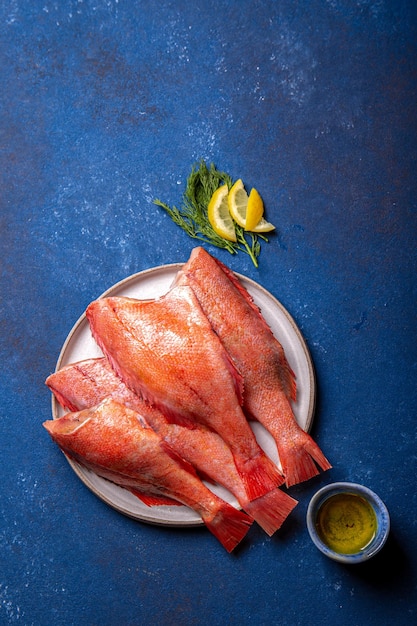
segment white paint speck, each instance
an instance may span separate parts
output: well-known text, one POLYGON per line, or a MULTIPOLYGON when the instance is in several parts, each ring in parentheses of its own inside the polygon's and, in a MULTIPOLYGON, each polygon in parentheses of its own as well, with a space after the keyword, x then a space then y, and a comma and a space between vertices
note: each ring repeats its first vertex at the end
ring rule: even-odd
POLYGON ((12 25, 17 19, 18 9, 18 4, 17 0, 13 0, 10 4, 10 10, 7 20, 6 18, 6 22, 8 25, 12 25))
POLYGON ((4 610, 7 617, 9 623, 15 622, 19 620, 22 616, 21 610, 19 606, 15 604, 12 597, 8 586, 0 583, 0 607, 4 610))

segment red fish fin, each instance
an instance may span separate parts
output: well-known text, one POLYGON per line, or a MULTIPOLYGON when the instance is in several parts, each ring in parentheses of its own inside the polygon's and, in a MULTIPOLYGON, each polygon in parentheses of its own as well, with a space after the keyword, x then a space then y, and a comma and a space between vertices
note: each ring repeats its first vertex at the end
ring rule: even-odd
POLYGON ((145 401, 159 410, 164 416, 169 424, 174 424, 192 430, 196 429, 196 423, 192 421, 192 419, 182 416, 176 413, 170 412, 168 408, 164 406, 160 406, 145 397, 144 396, 145 401))
POLYGON ((296 377, 294 373, 287 360, 284 350, 279 343, 279 353, 280 357, 278 362, 276 366, 280 374, 280 379, 282 386, 283 390, 285 394, 289 400, 295 402, 297 398, 297 392, 296 377))
POLYGON ((172 459, 183 469, 187 471, 197 477, 197 473, 194 467, 187 461, 180 456, 168 443, 163 440, 161 440, 160 446, 165 454, 166 454, 172 459))
POLYGON ((166 496, 144 493, 132 488, 128 490, 139 499, 147 506, 152 507, 152 506, 169 505, 181 506, 181 503, 166 496))
POLYGON ((280 460, 285 477, 287 487, 303 482, 319 474, 318 466, 324 471, 331 469, 331 465, 318 446, 313 440, 308 433, 301 431, 297 438, 302 440, 299 446, 294 445, 281 447, 280 445, 279 452, 280 460))
POLYGON ((216 485, 217 483, 217 481, 207 474, 201 469, 196 469, 196 471, 198 478, 202 481, 204 481, 212 485, 216 485))
POLYGON ((224 348, 223 355, 223 360, 226 366, 232 377, 234 385, 237 398, 240 405, 243 405, 244 393, 244 381, 243 377, 237 369, 235 365, 226 350, 224 348))
POLYGON ((235 288, 238 290, 241 295, 248 303, 269 330, 269 327, 263 317, 259 308, 255 303, 252 297, 245 287, 244 287, 236 274, 218 259, 214 259, 217 264, 223 271, 229 279, 235 288))
POLYGON ((297 390, 296 379, 295 375, 293 371, 286 360, 287 370, 287 376, 286 380, 287 386, 284 385, 284 390, 287 395, 289 399, 295 402, 297 398, 297 390))
POLYGON ((254 519, 269 536, 272 536, 281 526, 285 520, 297 504, 297 501, 284 492, 277 488, 250 502, 244 506, 245 511, 254 519))
POLYGON ((250 459, 241 459, 235 456, 235 465, 244 484, 248 498, 251 501, 264 495, 273 489, 283 484, 284 478, 275 464, 263 453, 259 453, 257 456, 250 459))
POLYGON ((226 503, 224 505, 212 519, 202 519, 209 531, 215 536, 229 553, 239 544, 246 535, 254 521, 248 515, 226 503))

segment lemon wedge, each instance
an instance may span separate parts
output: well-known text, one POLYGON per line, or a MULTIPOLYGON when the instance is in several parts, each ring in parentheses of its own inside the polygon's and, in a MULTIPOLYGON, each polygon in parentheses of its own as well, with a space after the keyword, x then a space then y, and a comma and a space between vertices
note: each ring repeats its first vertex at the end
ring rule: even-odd
POLYGON ((248 198, 246 213, 246 221, 245 230, 252 231, 257 225, 263 216, 264 211, 264 207, 262 199, 260 195, 256 189, 252 188, 248 198))
POLYGON ((230 189, 228 197, 228 207, 230 214, 237 224, 244 228, 246 224, 246 218, 248 199, 248 195, 244 187, 241 179, 238 179, 230 189))
POLYGON ((258 223, 252 230, 252 232, 259 233, 269 232, 275 229, 275 226, 271 223, 266 220, 262 217, 260 221, 258 223))
POLYGON ((230 214, 228 204, 228 186, 225 184, 220 187, 213 193, 208 206, 208 219, 214 231, 220 236, 227 240, 236 242, 237 240, 234 223, 230 214))
POLYGON ((274 229, 275 226, 263 218, 264 208, 262 199, 258 191, 254 187, 248 196, 241 179, 238 179, 229 191, 228 200, 228 205, 230 213, 235 222, 247 231, 256 232, 268 232, 274 229))

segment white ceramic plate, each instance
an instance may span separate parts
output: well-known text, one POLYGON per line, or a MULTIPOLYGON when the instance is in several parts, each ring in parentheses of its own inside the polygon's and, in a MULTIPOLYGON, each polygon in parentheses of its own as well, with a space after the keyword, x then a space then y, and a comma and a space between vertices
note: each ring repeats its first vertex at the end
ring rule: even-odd
MULTIPOLYGON (((241 281, 251 294, 273 332, 284 348, 289 363, 296 375, 297 381, 297 400, 293 407, 297 421, 304 430, 308 431, 312 423, 315 405, 315 383, 314 370, 309 352, 301 333, 290 315, 279 301, 266 290, 253 280, 238 274, 241 281)), ((128 491, 100 477, 69 459, 70 465, 85 485, 102 500, 120 512, 137 520, 160 525, 183 526, 201 525, 203 522, 195 512, 184 506, 162 506, 148 507, 128 491)), ((154 268, 137 273, 119 282, 103 293, 101 297, 114 296, 126 296, 141 299, 152 299, 160 296, 167 292, 182 264, 171 264, 154 268)), ((91 335, 87 319, 83 314, 70 332, 62 348, 57 364, 57 370, 64 366, 85 359, 103 355, 91 335)), ((252 428, 261 447, 279 465, 276 446, 272 437, 259 423, 251 423, 252 428)), ((224 487, 208 485, 216 493, 233 505, 238 506, 236 499, 224 487)), ((56 400, 52 397, 52 411, 54 420, 65 413, 56 400)))

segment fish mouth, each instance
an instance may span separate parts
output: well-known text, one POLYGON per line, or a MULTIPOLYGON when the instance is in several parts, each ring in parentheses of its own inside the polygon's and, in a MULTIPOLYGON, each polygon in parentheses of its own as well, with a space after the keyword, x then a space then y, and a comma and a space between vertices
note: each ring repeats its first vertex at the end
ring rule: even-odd
POLYGON ((85 426, 91 419, 91 417, 87 415, 81 415, 80 412, 66 415, 56 420, 48 420, 42 424, 51 435, 71 435, 73 434, 85 426))

